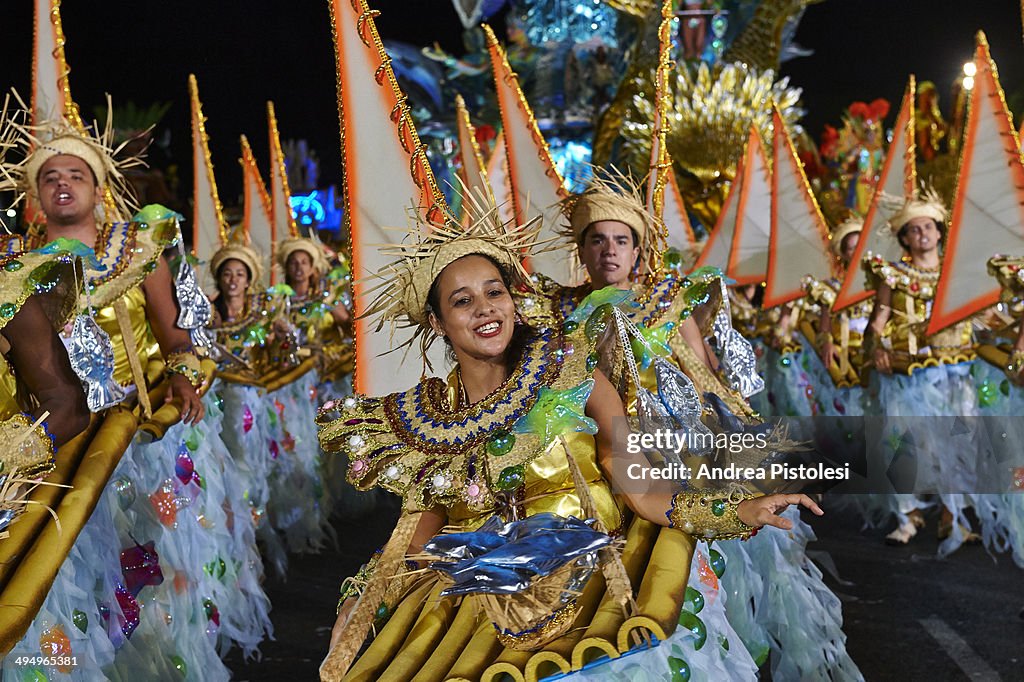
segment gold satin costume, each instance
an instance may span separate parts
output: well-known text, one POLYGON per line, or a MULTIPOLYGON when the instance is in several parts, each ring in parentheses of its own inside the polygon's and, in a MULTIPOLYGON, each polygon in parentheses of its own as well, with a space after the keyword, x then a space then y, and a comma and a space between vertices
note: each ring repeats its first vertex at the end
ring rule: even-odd
MULTIPOLYGON (((558 327, 545 329, 526 349, 523 360, 495 393, 470 407, 462 403, 457 369, 447 383, 430 377, 411 390, 380 399, 353 397, 338 419, 320 418, 322 446, 329 452, 345 452, 349 458, 349 480, 362 490, 378 485, 403 497, 403 516, 430 509, 445 509, 448 522, 461 529, 473 528, 497 511, 508 518, 510 509, 498 503, 503 480, 519 483, 511 501, 521 516, 546 511, 583 517, 562 446, 543 442, 535 433, 513 433, 511 428, 533 405, 542 386, 561 391, 587 379, 593 370, 583 329, 564 335, 558 327)), ((602 573, 594 573, 577 602, 578 611, 572 629, 534 652, 504 647, 474 594, 459 600, 438 596, 444 586, 431 572, 391 583, 383 609, 390 617, 343 679, 347 680, 533 680, 578 669, 600 656, 617 657, 641 641, 634 634, 647 631, 662 641, 675 630, 686 587, 694 540, 691 536, 632 516, 611 492, 610 483, 598 465, 594 438, 576 433, 566 440, 593 497, 597 516, 609 530, 619 529, 626 542, 622 557, 638 606, 629 619, 609 596, 602 573)))
POLYGON ((0 471, 4 476, 27 477, 43 476, 54 469, 54 445, 43 425, 36 427, 31 434, 24 438, 24 430, 32 426, 34 420, 26 413, 39 404, 20 392, 18 380, 6 357, 11 348, 9 339, 3 335, 7 323, 14 318, 30 298, 35 294, 51 324, 59 328, 72 316, 77 292, 75 286, 78 273, 77 258, 65 253, 49 254, 28 252, 0 255, 0 345, 4 350, 0 357, 0 471), (21 442, 16 449, 12 445, 21 442))
MULTIPOLYGON (((109 223, 102 226, 94 246, 99 268, 87 267, 85 274, 87 285, 79 300, 79 309, 85 313, 91 307, 98 325, 110 336, 115 360, 114 379, 123 386, 135 383, 128 357, 131 348, 144 369, 153 361, 161 360, 161 352, 150 329, 146 313, 146 298, 141 286, 147 275, 153 271, 164 250, 175 244, 179 237, 176 217, 172 216, 149 223, 138 221, 109 223), (115 310, 117 304, 124 305, 127 323, 125 331, 119 324, 115 310)), ((29 235, 30 248, 38 248, 48 243, 44 234, 29 235)))

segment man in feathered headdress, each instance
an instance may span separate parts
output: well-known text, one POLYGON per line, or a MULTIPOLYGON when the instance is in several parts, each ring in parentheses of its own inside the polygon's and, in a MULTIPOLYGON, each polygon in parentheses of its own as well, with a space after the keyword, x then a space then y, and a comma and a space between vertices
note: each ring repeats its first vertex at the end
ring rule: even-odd
MULTIPOLYGON (((87 270, 87 293, 80 307, 99 309, 95 319, 112 339, 115 363, 112 380, 122 385, 136 384, 144 413, 149 409, 147 389, 141 369, 149 357, 150 338, 155 337, 167 365, 168 401, 182 401, 181 418, 197 424, 205 412, 196 390, 204 378, 189 333, 176 325, 179 315, 170 269, 162 257, 163 250, 180 240, 176 214, 157 206, 147 207, 128 223, 110 222, 124 219, 129 213, 131 198, 120 170, 139 161, 118 162, 109 143, 111 130, 109 123, 104 133, 94 136, 59 118, 34 126, 23 125, 15 115, 4 122, 6 133, 25 156, 21 163, 3 163, 3 189, 15 190, 36 200, 47 220, 42 231, 30 237, 30 246, 39 246, 61 238, 77 240, 95 249, 100 268, 87 270)), ((107 406, 90 404, 92 410, 107 406)))

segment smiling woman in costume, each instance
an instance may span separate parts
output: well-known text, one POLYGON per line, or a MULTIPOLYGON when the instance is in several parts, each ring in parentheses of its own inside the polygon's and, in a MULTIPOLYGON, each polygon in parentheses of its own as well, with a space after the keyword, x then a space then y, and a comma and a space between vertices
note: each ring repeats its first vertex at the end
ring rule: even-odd
MULTIPOLYGON (((519 259, 534 237, 534 229, 506 230, 492 209, 474 217, 465 230, 455 221, 433 226, 429 236, 391 252, 401 258, 369 312, 414 327, 422 352, 437 335, 445 339, 458 363, 445 381, 429 377, 410 390, 379 398, 358 396, 338 405, 326 403, 318 420, 324 449, 347 455, 349 479, 363 490, 378 486, 400 495, 404 509, 392 537, 375 559, 344 586, 330 652, 321 669, 322 679, 431 679, 496 679, 507 673, 531 679, 576 669, 602 655, 616 656, 634 646, 631 633, 668 639, 677 625, 694 538, 745 537, 762 524, 792 527, 775 513, 794 503, 821 512, 805 495, 729 498, 708 493, 653 492, 616 488, 611 469, 631 458, 612 425, 626 416, 615 389, 595 367, 583 325, 535 330, 520 322, 510 291, 529 281, 519 259), (490 569, 457 564, 455 583, 441 575, 454 572, 450 563, 421 570, 423 555, 472 556, 473 538, 538 540, 523 528, 542 526, 552 533, 583 530, 570 518, 590 519, 605 548, 594 552, 605 578, 586 578, 584 567, 572 563, 519 580, 518 593, 490 569), (441 592, 469 576, 490 580, 503 595, 472 593, 459 600, 441 592), (372 624, 377 635, 349 670, 372 624), (563 569, 579 582, 566 584, 563 569), (482 532, 452 535, 441 531, 476 531, 482 532)), ((668 672, 668 646, 652 649, 651 663, 668 672)))
POLYGON ((250 365, 257 359, 257 352, 263 345, 269 332, 268 296, 260 290, 263 269, 260 258, 250 246, 240 243, 228 243, 220 248, 211 258, 210 267, 216 283, 217 295, 212 301, 213 315, 211 329, 216 331, 218 342, 222 348, 239 360, 250 365))

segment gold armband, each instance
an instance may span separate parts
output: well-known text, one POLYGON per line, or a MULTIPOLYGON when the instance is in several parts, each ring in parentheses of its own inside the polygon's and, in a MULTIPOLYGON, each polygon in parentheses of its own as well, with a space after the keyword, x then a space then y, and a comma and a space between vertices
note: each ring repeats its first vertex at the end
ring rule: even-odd
POLYGON ((205 376, 201 369, 200 360, 193 350, 182 352, 170 353, 166 359, 166 374, 178 374, 185 377, 194 388, 198 388, 203 382, 205 376))
POLYGON ((683 491, 674 495, 670 509, 666 513, 672 527, 704 540, 746 539, 756 534, 757 529, 740 522, 737 511, 738 505, 745 500, 753 499, 756 495, 716 493, 708 491, 683 491))
POLYGON ((29 414, 19 413, 0 423, 0 441, 3 451, 0 455, 0 470, 5 476, 16 472, 19 476, 30 478, 43 475, 53 470, 55 451, 54 442, 42 423, 33 428, 34 421, 29 414))

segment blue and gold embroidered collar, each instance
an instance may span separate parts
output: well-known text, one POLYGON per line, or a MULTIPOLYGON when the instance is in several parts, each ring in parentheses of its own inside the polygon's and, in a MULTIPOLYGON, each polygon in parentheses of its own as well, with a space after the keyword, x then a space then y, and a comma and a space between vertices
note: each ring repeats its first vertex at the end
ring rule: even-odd
POLYGON ((508 430, 532 408, 542 386, 549 386, 557 379, 561 365, 557 360, 562 347, 561 331, 547 328, 529 343, 523 354, 523 361, 496 391, 484 399, 468 407, 454 408, 449 404, 446 384, 439 378, 429 378, 408 391, 389 395, 384 400, 384 411, 395 435, 410 447, 424 452, 447 453, 460 452, 480 444, 495 431, 508 430))

